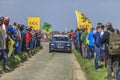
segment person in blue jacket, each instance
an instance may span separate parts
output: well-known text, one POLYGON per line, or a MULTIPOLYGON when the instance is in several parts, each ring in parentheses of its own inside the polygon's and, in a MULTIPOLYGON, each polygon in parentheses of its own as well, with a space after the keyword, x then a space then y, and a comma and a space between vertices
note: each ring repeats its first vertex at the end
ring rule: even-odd
POLYGON ((10 26, 9 24, 8 28, 8 32, 9 30, 11 34, 12 34, 13 36, 16 31, 11 24, 10 26))
POLYGON ((75 34, 75 46, 78 51, 79 51, 80 46, 79 43, 79 32, 78 34, 79 30, 80 29, 76 29, 75 34))
POLYGON ((88 35, 88 42, 89 40, 88 49, 88 57, 89 59, 93 58, 93 57, 95 50, 94 35, 94 29, 93 27, 88 35))
POLYGON ((102 49, 101 36, 100 34, 103 28, 103 25, 98 25, 97 27, 97 31, 94 35, 95 47, 95 52, 94 56, 95 60, 95 68, 98 72, 100 69, 99 68, 98 61, 101 56, 102 51, 101 53, 102 50, 100 49, 102 49))

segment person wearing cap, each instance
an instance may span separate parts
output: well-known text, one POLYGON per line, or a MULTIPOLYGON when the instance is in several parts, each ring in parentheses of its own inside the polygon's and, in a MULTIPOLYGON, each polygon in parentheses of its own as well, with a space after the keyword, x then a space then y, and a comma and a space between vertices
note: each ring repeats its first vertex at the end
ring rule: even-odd
POLYGON ((97 31, 94 35, 94 40, 95 46, 94 59, 95 67, 96 71, 99 71, 100 70, 98 62, 101 55, 101 49, 102 45, 100 41, 101 39, 100 34, 102 29, 102 25, 97 25, 97 31))
POLYGON ((119 64, 119 61, 118 56, 113 56, 108 53, 109 52, 107 44, 108 45, 109 45, 110 39, 110 33, 108 32, 114 33, 114 28, 113 30, 112 23, 110 22, 106 24, 106 27, 107 31, 105 31, 102 37, 101 42, 101 43, 105 44, 105 49, 106 63, 107 71, 108 75, 107 76, 108 80, 112 80, 110 79, 114 76, 115 78, 116 72, 116 71, 118 67, 117 68, 118 65, 113 65, 117 63, 118 64, 119 64), (113 74, 114 74, 114 75, 113 76, 113 74))

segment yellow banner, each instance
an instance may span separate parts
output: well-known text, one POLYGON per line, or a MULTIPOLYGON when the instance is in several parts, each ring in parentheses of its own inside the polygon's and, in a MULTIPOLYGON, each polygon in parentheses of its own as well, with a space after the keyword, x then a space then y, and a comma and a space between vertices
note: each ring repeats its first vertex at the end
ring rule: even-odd
POLYGON ((79 11, 74 12, 76 13, 77 21, 79 30, 81 28, 87 28, 87 29, 89 33, 92 27, 92 25, 90 21, 84 14, 79 11))
POLYGON ((38 17, 28 17, 28 27, 32 27, 34 30, 40 30, 40 18, 38 17))

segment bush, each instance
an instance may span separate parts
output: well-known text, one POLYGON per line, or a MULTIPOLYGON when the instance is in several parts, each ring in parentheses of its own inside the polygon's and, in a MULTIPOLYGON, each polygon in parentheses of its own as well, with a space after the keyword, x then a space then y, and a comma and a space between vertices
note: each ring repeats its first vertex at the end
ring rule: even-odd
POLYGON ((31 50, 32 57, 33 56, 34 56, 35 53, 34 50, 31 50))
POLYGON ((3 70, 3 65, 4 67, 3 59, 0 63, 0 72, 4 71, 3 70))
POLYGON ((31 51, 28 52, 28 57, 31 58, 32 56, 31 51))
POLYGON ((17 55, 16 57, 11 57, 9 60, 9 65, 12 69, 13 68, 17 67, 18 63, 19 65, 21 61, 20 57, 19 59, 17 55))
POLYGON ((21 52, 23 53, 19 54, 20 59, 21 57, 21 62, 23 62, 27 60, 28 60, 28 53, 26 52, 21 52))

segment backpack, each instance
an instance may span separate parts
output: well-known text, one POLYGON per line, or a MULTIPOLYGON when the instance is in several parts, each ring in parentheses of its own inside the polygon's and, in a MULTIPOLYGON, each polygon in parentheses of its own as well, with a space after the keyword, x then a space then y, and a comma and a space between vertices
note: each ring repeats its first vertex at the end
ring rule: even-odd
POLYGON ((116 33, 108 31, 110 35, 109 41, 108 50, 110 55, 120 55, 120 35, 116 33))

